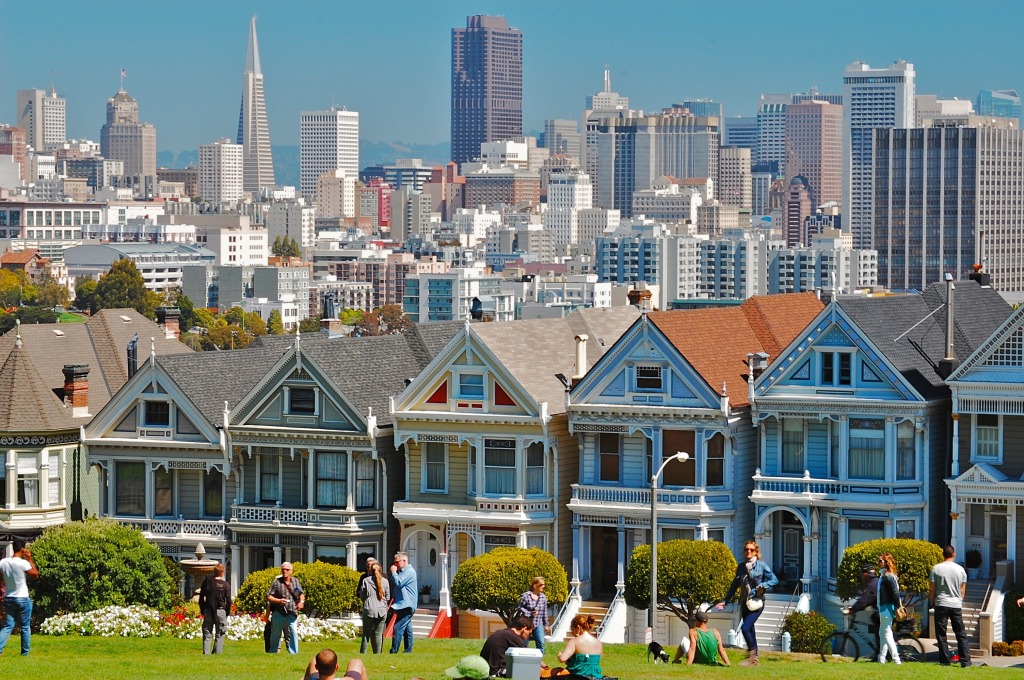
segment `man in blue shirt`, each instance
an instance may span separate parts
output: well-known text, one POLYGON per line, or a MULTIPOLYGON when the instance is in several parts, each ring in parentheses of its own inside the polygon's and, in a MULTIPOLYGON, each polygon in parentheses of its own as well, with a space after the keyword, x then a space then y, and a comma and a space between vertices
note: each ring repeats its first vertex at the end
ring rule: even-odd
POLYGON ((400 643, 404 639, 404 653, 411 653, 413 648, 413 641, 412 618, 416 608, 418 587, 416 570, 409 565, 407 553, 400 552, 395 554, 393 563, 390 568, 393 597, 392 609, 396 616, 390 653, 394 654, 399 651, 400 643))

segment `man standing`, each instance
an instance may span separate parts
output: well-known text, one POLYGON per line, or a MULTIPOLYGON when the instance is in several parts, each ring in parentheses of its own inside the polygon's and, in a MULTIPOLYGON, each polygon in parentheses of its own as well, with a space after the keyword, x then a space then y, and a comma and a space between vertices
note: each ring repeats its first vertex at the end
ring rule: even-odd
POLYGON ((507 668, 507 649, 512 648, 525 648, 529 639, 535 628, 530 619, 524 616, 517 616, 512 621, 509 628, 497 630, 487 638, 479 655, 488 661, 491 677, 505 677, 507 668))
POLYGON ((30 623, 32 607, 27 584, 26 576, 38 577, 38 572, 31 555, 23 539, 14 539, 12 543, 13 556, 0 560, 0 572, 3 576, 6 590, 5 604, 6 612, 4 624, 0 631, 0 654, 2 654, 5 646, 15 626, 15 617, 21 630, 21 656, 28 656, 30 649, 30 623))
POLYGON ((413 648, 412 617, 416 608, 418 586, 417 581, 417 575, 415 569, 409 565, 407 553, 400 552, 395 554, 393 563, 390 568, 392 587, 394 598, 392 609, 396 616, 390 653, 394 654, 399 652, 400 643, 404 640, 404 653, 411 653, 413 648))
POLYGON ((230 586, 224 578, 225 568, 223 564, 217 564, 214 568, 214 573, 206 577, 200 587, 199 602, 200 611, 203 617, 202 629, 203 637, 203 652, 205 656, 211 653, 211 638, 214 638, 214 628, 216 632, 212 653, 217 654, 223 653, 224 638, 227 630, 227 619, 231 605, 230 586))
POLYGON ((935 613, 936 637, 940 665, 949 666, 950 660, 946 636, 947 632, 947 620, 951 623, 957 642, 960 666, 967 668, 971 665, 969 648, 962 617, 963 598, 966 592, 967 575, 963 567, 954 562, 956 554, 953 546, 949 545, 943 549, 944 561, 934 566, 931 572, 929 590, 935 613))
POLYGON ((298 654, 297 614, 304 608, 305 594, 298 578, 293 576, 293 564, 285 561, 281 566, 281 575, 274 580, 268 593, 267 600, 271 609, 271 631, 267 652, 278 653, 282 631, 287 631, 286 647, 289 654, 298 654))

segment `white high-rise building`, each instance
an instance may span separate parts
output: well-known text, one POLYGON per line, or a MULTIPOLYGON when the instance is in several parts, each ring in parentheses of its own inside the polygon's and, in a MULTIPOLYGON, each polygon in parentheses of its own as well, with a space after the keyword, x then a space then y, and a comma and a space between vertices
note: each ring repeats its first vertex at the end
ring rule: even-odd
POLYGON ((315 198, 317 181, 322 175, 339 169, 345 171, 348 176, 358 177, 359 167, 359 113, 340 107, 333 107, 329 110, 301 112, 300 117, 300 191, 310 202, 315 198))
POLYGON ((26 141, 39 154, 66 142, 66 100, 56 95, 55 89, 51 85, 51 90, 31 89, 17 91, 17 105, 18 127, 25 131, 26 141))
POLYGON ((238 132, 236 141, 243 146, 244 179, 243 184, 244 190, 254 196, 258 195, 261 189, 275 185, 275 181, 264 89, 255 23, 255 16, 251 18, 245 69, 243 76, 243 89, 238 132))
POLYGON ((274 202, 268 206, 265 217, 268 242, 272 244, 279 237, 283 238, 288 237, 294 240, 303 249, 310 248, 315 245, 316 237, 315 225, 316 219, 316 209, 306 203, 301 197, 295 200, 274 202))
POLYGON ((750 211, 752 206, 751 185, 751 149, 737 146, 723 146, 720 151, 720 159, 718 195, 724 205, 737 207, 744 211, 750 211))
POLYGON ((852 232, 854 249, 873 249, 872 216, 872 129, 911 128, 915 126, 915 72, 912 64, 900 59, 888 68, 874 69, 864 62, 854 62, 844 69, 844 129, 843 160, 844 184, 843 209, 848 230, 852 232))
POLYGON ((337 169, 325 173, 318 178, 316 192, 316 216, 323 218, 349 218, 355 216, 356 194, 356 178, 343 170, 337 169))
POLYGON ((544 214, 543 221, 545 229, 554 233, 556 245, 574 244, 580 242, 579 223, 580 212, 592 206, 593 187, 589 175, 580 171, 567 171, 569 172, 554 173, 549 177, 547 209, 544 214))
POLYGON ((243 146, 232 142, 225 138, 211 144, 199 145, 199 195, 203 200, 218 203, 239 201, 243 194, 243 146))

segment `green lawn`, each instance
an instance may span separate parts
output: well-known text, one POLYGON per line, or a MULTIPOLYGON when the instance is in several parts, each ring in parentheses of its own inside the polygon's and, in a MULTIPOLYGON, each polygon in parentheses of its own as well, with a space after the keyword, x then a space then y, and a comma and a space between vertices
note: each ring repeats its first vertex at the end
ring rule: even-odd
POLYGON ((58 323, 83 323, 88 320, 86 316, 68 312, 61 312, 58 316, 58 323))
MULTIPOLYGON (((57 637, 33 635, 31 656, 19 657, 20 638, 12 636, 0 661, 0 678, 76 677, 86 680, 167 678, 205 680, 228 678, 298 680, 310 658, 322 647, 332 647, 344 661, 358 654, 358 641, 303 643, 298 658, 285 654, 265 655, 261 641, 227 642, 223 656, 201 656, 201 640, 57 637)), ((713 668, 647 664, 645 647, 638 645, 607 645, 602 666, 608 676, 639 679, 704 678, 731 676, 762 679, 821 678, 835 679, 846 675, 852 680, 871 680, 875 678, 898 678, 902 680, 942 680, 968 674, 979 675, 1019 673, 1019 669, 975 668, 966 671, 957 667, 943 668, 934 663, 894 665, 859 663, 853 675, 849 664, 825 663, 809 655, 767 655, 759 668, 713 668)), ((443 670, 464 655, 479 653, 480 640, 416 640, 414 653, 364 657, 371 680, 408 680, 416 676, 428 680, 443 680, 443 670)), ((556 665, 555 653, 561 645, 549 645, 544 663, 556 665)), ((732 654, 734 664, 745 656, 741 653, 732 654)))

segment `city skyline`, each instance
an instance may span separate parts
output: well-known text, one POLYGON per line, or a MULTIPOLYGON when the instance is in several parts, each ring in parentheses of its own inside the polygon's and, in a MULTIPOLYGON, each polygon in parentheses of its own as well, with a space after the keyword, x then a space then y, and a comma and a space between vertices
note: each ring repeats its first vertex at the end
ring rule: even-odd
POLYGON ((1024 6, 1000 2, 975 2, 970 12, 944 11, 942 5, 911 3, 894 22, 890 5, 880 2, 806 7, 799 15, 739 2, 724 2, 712 7, 681 2, 654 3, 641 16, 618 4, 596 5, 573 1, 552 5, 498 2, 390 5, 342 3, 198 3, 187 0, 179 5, 114 6, 61 3, 61 11, 43 13, 36 5, 7 3, 0 33, 1 121, 16 125, 15 91, 53 86, 67 101, 68 137, 98 139, 106 100, 116 93, 122 67, 126 71, 125 90, 139 102, 140 119, 158 127, 160 150, 182 151, 234 135, 250 18, 257 18, 270 131, 275 144, 298 145, 300 111, 342 106, 359 112, 364 140, 399 141, 431 144, 447 141, 450 118, 450 36, 472 13, 503 16, 524 34, 524 133, 542 130, 545 118, 580 118, 585 97, 602 89, 604 66, 610 66, 613 89, 630 98, 632 107, 653 111, 690 97, 722 101, 726 116, 753 115, 760 93, 801 92, 815 86, 822 92, 841 92, 843 67, 857 59, 881 68, 903 58, 915 65, 918 93, 972 99, 983 89, 1024 89, 1014 28, 1024 17, 1024 6), (82 40, 92 44, 106 36, 114 43, 107 49, 81 49, 82 40), (38 40, 39 31, 45 23, 50 40, 38 40))

